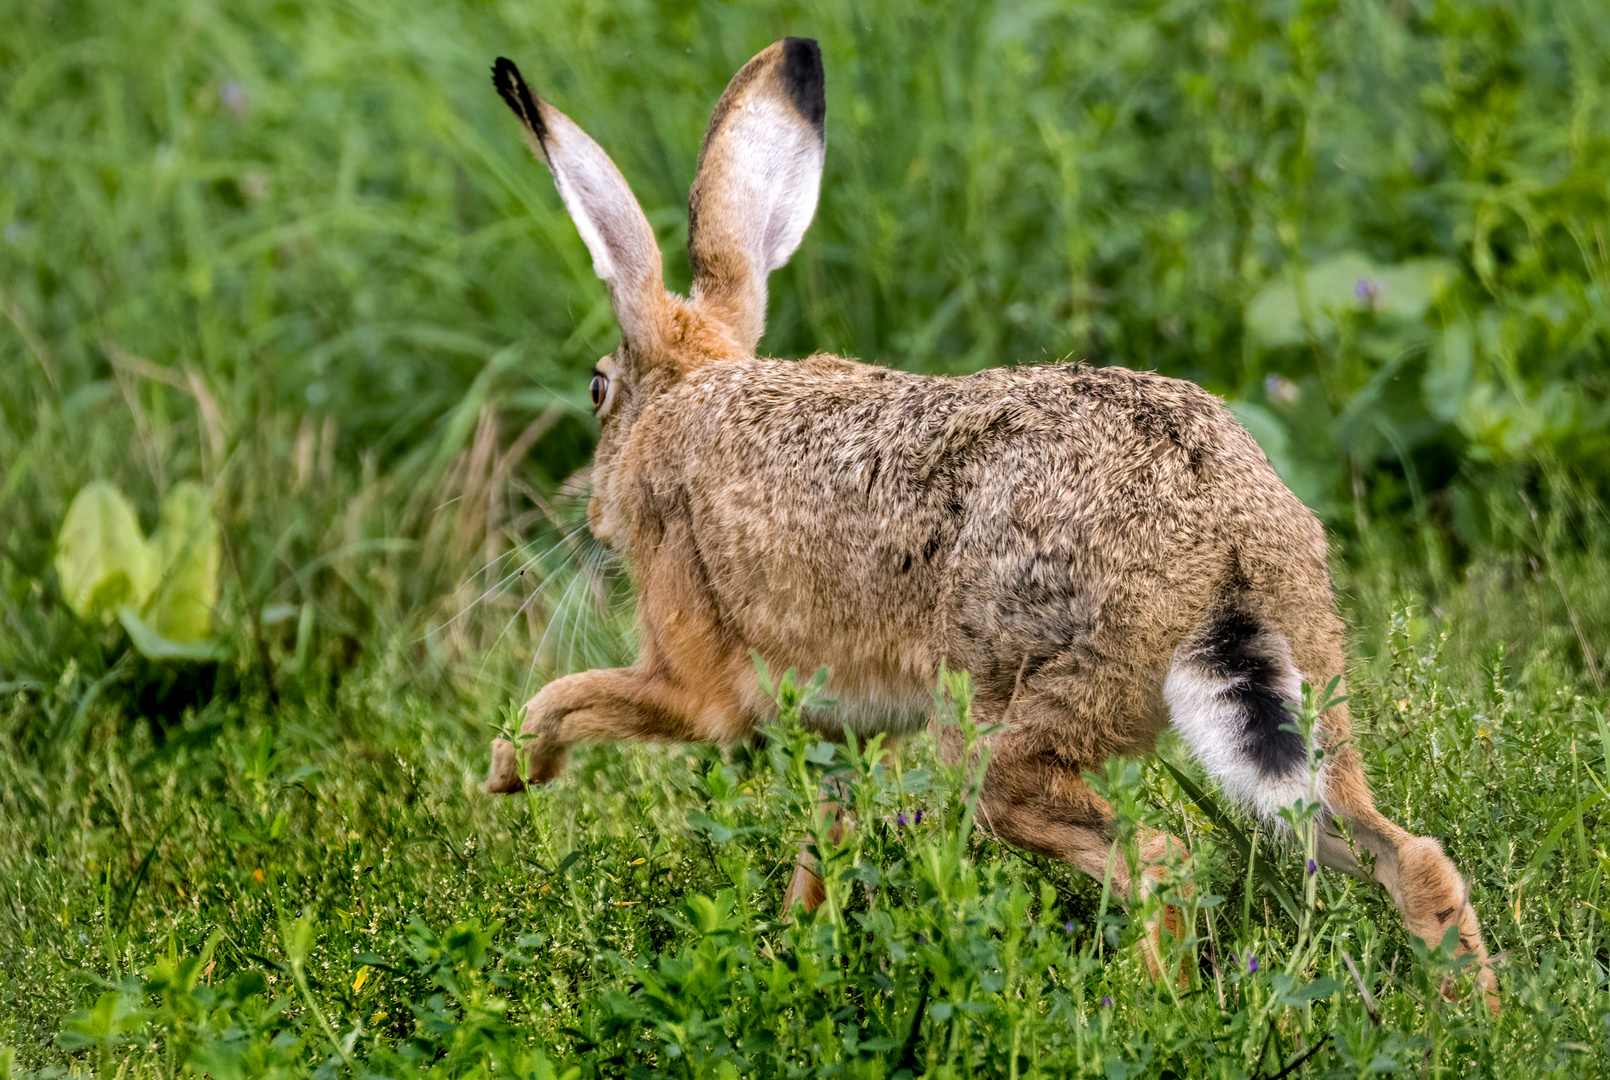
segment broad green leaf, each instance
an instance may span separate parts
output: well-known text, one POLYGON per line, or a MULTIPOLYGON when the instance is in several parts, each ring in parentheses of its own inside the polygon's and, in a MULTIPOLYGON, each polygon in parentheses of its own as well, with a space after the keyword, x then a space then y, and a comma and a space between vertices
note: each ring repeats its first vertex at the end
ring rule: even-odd
POLYGON ((1463 404, 1471 395, 1477 383, 1475 359, 1475 334, 1468 320, 1451 323, 1435 340, 1422 382, 1423 399, 1432 415, 1445 423, 1456 423, 1460 418, 1463 404))
POLYGON ((198 484, 186 481, 175 486, 165 498, 160 511, 160 524, 152 543, 161 561, 161 578, 142 616, 159 635, 171 642, 186 644, 206 641, 211 635, 211 612, 216 596, 220 551, 218 532, 208 494, 198 484))
POLYGON ((1299 290, 1301 284, 1315 332, 1322 329, 1320 322, 1328 305, 1343 304, 1357 308, 1361 305, 1354 295, 1356 281, 1370 278, 1374 267, 1359 254, 1347 252, 1313 265, 1304 270, 1291 267, 1265 284, 1248 304, 1245 315, 1246 329, 1255 341, 1268 348, 1300 344, 1307 339, 1299 290))
POLYGON ((1229 409, 1257 442, 1276 471, 1284 478, 1291 472, 1290 449, 1286 427, 1276 417, 1271 410, 1257 403, 1237 400, 1226 402, 1229 409))
POLYGON ((93 1045, 112 1045, 123 1042, 125 1034, 135 1029, 145 1020, 145 1014, 139 1010, 137 997, 117 991, 109 991, 100 995, 92 1006, 75 1011, 64 1019, 62 1031, 58 1034, 57 1041, 62 1048, 70 1051, 93 1045))
POLYGON ((1333 479, 1316 466, 1313 454, 1301 455, 1295 452, 1287 425, 1270 408, 1255 402, 1233 400, 1225 402, 1230 410, 1258 443, 1276 472, 1298 498, 1311 508, 1321 509, 1329 505, 1327 491, 1333 479))
POLYGON ((830 765, 835 757, 836 749, 833 744, 826 742, 818 742, 806 750, 805 755, 806 760, 816 764, 825 765, 830 765))
POLYGON ((1373 275, 1372 305, 1378 310, 1409 319, 1421 319, 1448 286, 1457 281, 1458 269, 1450 260, 1433 257, 1425 257, 1381 267, 1373 275))
POLYGON ((1413 259, 1387 266, 1378 266, 1357 252, 1344 252, 1313 264, 1304 270, 1293 268, 1266 283, 1248 304, 1245 314, 1246 329, 1255 343, 1270 348, 1302 344, 1310 331, 1323 334, 1333 328, 1339 312, 1373 311, 1378 315, 1420 320, 1445 287, 1456 279, 1457 267, 1448 260, 1439 258, 1413 259), (1304 299, 1309 325, 1304 324, 1304 299))
POLYGON ((93 481, 80 490, 68 509, 58 539, 55 565, 66 601, 75 613, 87 620, 99 617, 109 623, 115 611, 123 605, 143 606, 152 593, 158 577, 157 557, 144 537, 133 508, 115 487, 104 481, 93 481))

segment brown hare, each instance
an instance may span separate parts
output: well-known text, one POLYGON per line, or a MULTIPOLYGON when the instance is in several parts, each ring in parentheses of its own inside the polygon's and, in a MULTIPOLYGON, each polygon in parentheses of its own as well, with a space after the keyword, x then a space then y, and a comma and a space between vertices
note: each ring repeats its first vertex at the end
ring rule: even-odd
MULTIPOLYGON (((496 741, 486 790, 505 793, 553 779, 576 742, 624 739, 733 742, 769 720, 751 654, 777 669, 830 667, 835 723, 898 737, 924 727, 941 662, 972 675, 975 718, 996 728, 978 817, 1004 840, 1104 876, 1113 842, 1110 809, 1080 778, 1112 755, 1145 753, 1168 723, 1228 794, 1273 823, 1281 807, 1316 796, 1326 812, 1318 851, 1325 864, 1356 872, 1361 864, 1333 827, 1345 821, 1415 935, 1434 945, 1455 925, 1489 1007, 1498 1008, 1496 981, 1464 883, 1435 840, 1411 835, 1376 810, 1341 703, 1320 716, 1323 767, 1314 775, 1290 710, 1303 682, 1323 688, 1344 671, 1343 626, 1334 608, 1324 531, 1219 399, 1188 382, 1121 368, 1058 364, 931 378, 821 354, 798 362, 758 358, 770 274, 792 255, 815 212, 824 157, 824 75, 816 42, 793 37, 769 46, 737 73, 715 107, 689 199, 690 298, 667 293, 655 235, 615 164, 576 124, 528 90, 513 62, 498 59, 493 81, 550 171, 611 298, 623 340, 595 369, 590 394, 601 424, 586 520, 599 540, 624 556, 639 594, 641 657, 632 667, 576 673, 552 681, 525 706, 524 748, 496 741)), ((1136 890, 1156 885, 1171 837, 1154 836, 1143 846, 1136 890)), ((803 860, 789 897, 812 903, 815 880, 803 860)), ((1120 864, 1115 887, 1129 891, 1131 872, 1120 864)))

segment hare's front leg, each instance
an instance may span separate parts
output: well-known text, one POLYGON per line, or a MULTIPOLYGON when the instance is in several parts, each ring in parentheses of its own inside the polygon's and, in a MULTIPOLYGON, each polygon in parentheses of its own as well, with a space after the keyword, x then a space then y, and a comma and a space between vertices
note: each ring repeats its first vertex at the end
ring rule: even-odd
MULTIPOLYGON (((785 892, 782 909, 785 918, 789 918, 796 903, 802 904, 807 912, 813 911, 826 901, 825 885, 817 870, 816 861, 810 852, 811 843, 808 839, 802 846, 795 863, 795 871, 785 892)), ((847 793, 838 780, 830 780, 823 787, 816 811, 818 821, 831 820, 827 837, 834 846, 841 843, 846 825, 846 812, 841 800, 847 799, 847 793)), ((900 740, 896 737, 887 740, 880 754, 879 761, 887 770, 900 753, 900 740)))
POLYGON ((736 696, 720 695, 715 687, 694 691, 637 667, 587 671, 555 679, 527 703, 520 735, 527 736, 518 749, 509 739, 496 739, 485 791, 513 794, 529 783, 538 784, 552 780, 562 768, 568 749, 575 743, 629 739, 672 742, 723 741, 740 733, 741 721, 736 696))

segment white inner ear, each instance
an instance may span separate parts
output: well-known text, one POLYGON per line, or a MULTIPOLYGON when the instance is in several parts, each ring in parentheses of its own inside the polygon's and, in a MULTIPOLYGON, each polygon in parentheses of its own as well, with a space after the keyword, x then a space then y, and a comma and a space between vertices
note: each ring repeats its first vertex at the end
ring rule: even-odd
POLYGON ((817 207, 824 156, 823 140, 785 101, 769 96, 761 96, 740 106, 726 119, 721 137, 730 149, 732 164, 728 179, 734 209, 739 211, 748 254, 760 274, 780 268, 798 247, 817 207))
POLYGON ((592 258, 595 275, 607 282, 613 282, 617 269, 599 222, 594 219, 593 209, 598 208, 607 213, 610 196, 619 197, 612 189, 617 186, 607 171, 601 170, 588 154, 561 155, 555 147, 554 157, 559 159, 552 169, 556 186, 564 204, 592 258))
POLYGON ((540 148, 554 177, 557 190, 591 257, 595 273, 608 285, 615 313, 628 340, 652 333, 652 300, 663 289, 660 255, 653 232, 624 179, 602 149, 564 115, 544 104, 543 115, 546 129, 540 148))

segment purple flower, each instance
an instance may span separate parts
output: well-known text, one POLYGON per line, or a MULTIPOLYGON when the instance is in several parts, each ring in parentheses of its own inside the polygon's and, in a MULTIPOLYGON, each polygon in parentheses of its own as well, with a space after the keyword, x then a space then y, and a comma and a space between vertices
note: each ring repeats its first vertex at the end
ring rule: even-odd
POLYGON ((1075 923, 1071 920, 1066 922, 1064 928, 1066 933, 1071 934, 1075 932, 1075 923))
POLYGON ((1113 1005, 1113 999, 1109 996, 1104 996, 1101 1000, 1101 1006, 1104 1008, 1111 1008, 1113 1005))
POLYGON ((904 827, 908 824, 905 813, 903 811, 897 814, 897 823, 899 826, 904 827))
POLYGON ((244 86, 236 80, 226 80, 220 85, 219 94, 221 103, 235 118, 240 119, 244 118, 250 109, 250 97, 244 86))
POLYGON ((916 824, 921 824, 923 817, 923 812, 920 808, 915 811, 914 822, 916 824))
POLYGON ((1311 875, 1316 873, 1318 868, 1315 860, 1311 858, 1307 861, 1307 873, 1311 875))
POLYGON ((1297 384, 1288 378, 1278 373, 1271 372, 1265 378, 1264 387, 1266 395, 1270 400, 1289 405, 1293 404, 1299 399, 1301 391, 1297 384))
POLYGON ((1256 957, 1249 954, 1247 961, 1247 967, 1248 973, 1257 973, 1259 965, 1256 957))
POLYGON ((1370 278, 1358 278, 1355 283, 1354 291, 1356 299, 1362 304, 1372 309, 1378 308, 1381 294, 1380 286, 1370 278))

